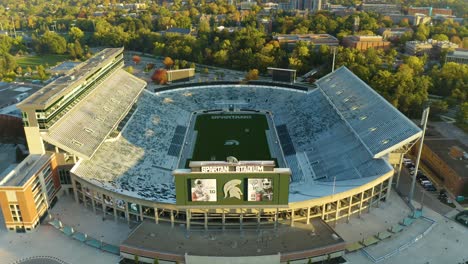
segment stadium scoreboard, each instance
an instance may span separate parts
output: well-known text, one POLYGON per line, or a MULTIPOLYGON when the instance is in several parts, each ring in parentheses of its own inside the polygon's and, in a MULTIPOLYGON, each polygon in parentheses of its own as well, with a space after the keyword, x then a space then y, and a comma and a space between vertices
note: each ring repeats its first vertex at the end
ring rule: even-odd
POLYGON ((276 68, 268 67, 267 69, 270 73, 272 77, 272 80, 278 82, 295 83, 296 79, 296 70, 288 69, 276 68))
POLYGON ((221 161, 203 162, 193 161, 189 164, 190 169, 174 170, 176 193, 176 205, 185 207, 196 206, 239 205, 251 206, 284 205, 288 205, 289 187, 291 171, 286 168, 274 168, 275 164, 274 161, 255 161, 225 162, 221 161))

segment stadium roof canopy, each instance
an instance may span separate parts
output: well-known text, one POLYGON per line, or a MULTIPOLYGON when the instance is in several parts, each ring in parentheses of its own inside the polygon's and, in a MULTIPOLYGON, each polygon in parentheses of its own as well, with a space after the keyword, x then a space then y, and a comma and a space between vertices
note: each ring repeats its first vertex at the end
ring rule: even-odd
MULTIPOLYGON (((297 202, 325 196, 349 190, 365 184, 393 171, 385 157, 393 150, 418 138, 422 131, 346 68, 343 67, 317 81, 317 89, 306 91, 287 88, 278 84, 264 85, 213 85, 179 88, 156 93, 143 92, 139 100, 137 109, 121 135, 116 141, 103 143, 92 159, 79 161, 72 170, 74 174, 86 180, 110 190, 138 198, 167 203, 175 203, 175 194, 172 171, 178 167, 179 156, 171 147, 177 138, 185 134, 193 112, 211 109, 226 109, 233 105, 238 109, 250 109, 270 111, 278 132, 285 159, 292 172, 292 180, 290 187, 289 202, 297 202)), ((178 145, 192 145, 194 138, 189 137, 182 140, 178 145)))
POLYGON ((119 69, 106 79, 85 98, 81 101, 69 112, 50 128, 47 133, 42 135, 44 140, 84 159, 90 159, 105 139, 126 115, 147 83, 141 80, 121 69, 119 69))
POLYGON ((414 123, 409 120, 363 81, 357 77, 345 67, 341 67, 335 72, 320 79, 317 84, 326 97, 349 127, 363 143, 374 158, 379 158, 393 150, 414 140, 421 136, 421 131, 414 123))

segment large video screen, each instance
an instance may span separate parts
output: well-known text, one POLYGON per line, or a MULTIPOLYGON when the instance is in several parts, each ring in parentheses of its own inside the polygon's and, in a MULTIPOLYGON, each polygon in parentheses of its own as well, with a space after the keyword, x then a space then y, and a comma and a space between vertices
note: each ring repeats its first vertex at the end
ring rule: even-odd
POLYGON ((266 201, 272 201, 274 192, 273 189, 273 180, 270 178, 250 178, 246 181, 248 181, 248 201, 259 201, 257 202, 266 201))
POLYGON ((294 71, 286 69, 272 69, 271 72, 273 81, 283 82, 294 83, 296 78, 296 71, 294 71))
POLYGON ((216 202, 217 200, 216 181, 216 179, 192 179, 191 182, 191 201, 196 202, 216 202))

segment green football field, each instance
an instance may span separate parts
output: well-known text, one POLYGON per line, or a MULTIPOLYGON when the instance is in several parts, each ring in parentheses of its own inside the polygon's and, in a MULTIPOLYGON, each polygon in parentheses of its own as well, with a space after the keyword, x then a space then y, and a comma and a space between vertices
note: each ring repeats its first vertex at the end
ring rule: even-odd
POLYGON ((227 156, 233 156, 240 160, 271 160, 271 157, 268 145, 265 131, 268 130, 268 124, 266 118, 263 114, 207 114, 199 115, 196 120, 195 129, 198 133, 192 160, 197 161, 209 161, 213 160, 220 161, 225 161, 227 156))

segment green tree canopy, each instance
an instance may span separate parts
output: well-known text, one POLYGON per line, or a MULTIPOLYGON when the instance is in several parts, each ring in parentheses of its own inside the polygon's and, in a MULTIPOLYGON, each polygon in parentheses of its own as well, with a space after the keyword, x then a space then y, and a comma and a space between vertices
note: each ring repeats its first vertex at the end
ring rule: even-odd
POLYGON ((35 48, 38 53, 47 54, 62 54, 66 52, 67 50, 67 43, 64 37, 63 37, 56 33, 51 31, 47 31, 40 37, 35 39, 35 48))

